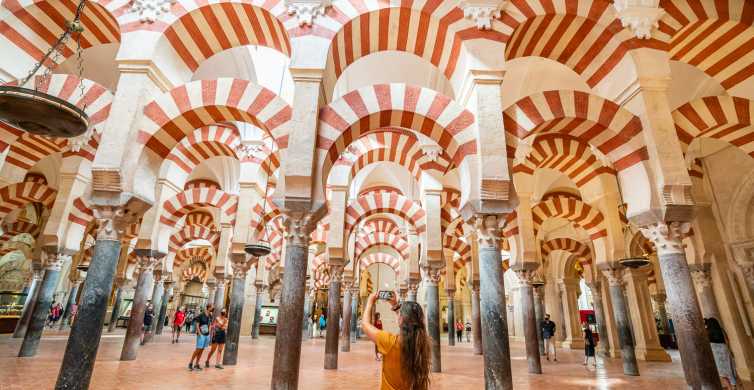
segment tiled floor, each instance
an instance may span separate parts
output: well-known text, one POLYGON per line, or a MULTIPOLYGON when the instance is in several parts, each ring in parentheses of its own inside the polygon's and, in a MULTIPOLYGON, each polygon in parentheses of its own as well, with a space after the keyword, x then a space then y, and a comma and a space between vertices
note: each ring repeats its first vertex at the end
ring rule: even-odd
MULTIPOLYGON (((118 360, 123 339, 123 330, 113 334, 105 334, 102 340, 92 382, 91 389, 198 389, 269 389, 274 349, 274 338, 264 337, 258 340, 244 337, 241 342, 238 365, 221 370, 212 368, 197 372, 189 372, 186 366, 193 347, 193 338, 187 337, 180 344, 172 345, 168 336, 160 336, 152 343, 140 348, 137 361, 122 362, 118 360)), ((674 363, 640 363, 641 377, 624 377, 619 360, 599 361, 597 369, 581 366, 582 351, 559 351, 559 363, 544 362, 544 375, 527 375, 523 344, 513 342, 512 353, 514 384, 516 389, 555 389, 559 390, 592 388, 631 389, 660 389, 665 390, 685 388, 677 353, 672 353, 674 363)), ((357 342, 350 353, 340 353, 338 371, 323 370, 324 343, 322 338, 304 342, 299 387, 306 390, 327 389, 377 389, 379 382, 379 363, 374 360, 372 345, 366 341, 357 342)), ((67 338, 64 333, 49 333, 43 338, 38 355, 33 358, 16 358, 20 340, 0 335, 0 389, 51 389, 54 385, 67 338)), ((464 343, 454 347, 443 346, 443 372, 432 377, 432 389, 483 389, 482 356, 473 356, 470 344, 464 343)))

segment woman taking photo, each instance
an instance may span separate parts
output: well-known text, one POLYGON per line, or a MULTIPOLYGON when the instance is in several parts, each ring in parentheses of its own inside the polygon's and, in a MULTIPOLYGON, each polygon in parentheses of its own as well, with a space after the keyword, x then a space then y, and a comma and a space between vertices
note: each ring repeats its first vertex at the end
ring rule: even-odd
POLYGON ((396 295, 394 291, 388 302, 391 306, 392 311, 397 314, 397 320, 400 331, 398 335, 380 330, 373 325, 371 319, 377 295, 372 293, 368 298, 362 316, 362 329, 369 339, 375 343, 379 352, 383 355, 381 379, 381 390, 425 390, 429 389, 430 349, 429 338, 425 324, 423 311, 420 305, 414 302, 404 302, 399 304, 396 299, 396 295))
POLYGON ((211 358, 216 352, 216 361, 215 368, 222 369, 221 360, 226 340, 226 331, 228 323, 227 312, 223 308, 219 316, 214 318, 212 326, 211 349, 205 362, 205 367, 209 367, 211 358))

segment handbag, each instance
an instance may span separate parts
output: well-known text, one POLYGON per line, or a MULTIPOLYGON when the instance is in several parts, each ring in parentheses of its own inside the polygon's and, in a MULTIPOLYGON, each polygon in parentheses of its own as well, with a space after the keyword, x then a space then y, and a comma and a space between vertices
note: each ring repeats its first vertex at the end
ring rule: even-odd
POLYGON ((202 324, 200 327, 200 333, 203 335, 209 335, 209 328, 207 324, 202 324))

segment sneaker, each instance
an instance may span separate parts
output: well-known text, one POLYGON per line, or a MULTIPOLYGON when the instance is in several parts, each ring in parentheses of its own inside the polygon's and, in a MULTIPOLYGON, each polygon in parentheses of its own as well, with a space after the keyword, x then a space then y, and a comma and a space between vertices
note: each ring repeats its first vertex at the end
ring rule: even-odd
POLYGON ((218 369, 224 369, 224 367, 222 365, 218 364, 217 363, 214 367, 218 369))
POLYGON ((201 371, 202 369, 200 365, 198 364, 197 363, 194 367, 195 370, 197 370, 201 371))
POLYGON ((208 368, 210 367, 209 361, 205 361, 205 367, 208 368))
POLYGON ((189 363, 188 367, 189 371, 193 371, 193 364, 191 363, 189 363))

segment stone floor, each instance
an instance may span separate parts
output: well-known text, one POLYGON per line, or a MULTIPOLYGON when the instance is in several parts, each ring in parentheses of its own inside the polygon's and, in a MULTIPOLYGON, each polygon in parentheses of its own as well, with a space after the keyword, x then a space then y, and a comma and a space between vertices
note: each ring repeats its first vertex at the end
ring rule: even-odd
MULTIPOLYGON (((118 360, 123 340, 123 330, 103 336, 92 382, 91 389, 194 389, 202 380, 209 389, 269 389, 275 339, 267 336, 255 341, 245 336, 241 341, 238 366, 220 370, 212 368, 197 372, 189 372, 186 366, 193 347, 193 338, 187 337, 179 344, 171 345, 169 335, 158 336, 154 342, 140 348, 137 361, 122 362, 118 360)), ((544 361, 544 375, 529 375, 526 371, 525 354, 521 343, 513 342, 512 349, 514 384, 516 389, 627 389, 651 388, 664 390, 685 388, 677 352, 672 352, 674 363, 640 363, 641 377, 624 377, 620 360, 599 361, 596 368, 582 366, 583 351, 559 351, 558 363, 544 361)), ((340 354, 338 371, 323 370, 324 339, 304 341, 299 387, 307 390, 326 389, 378 389, 380 364, 374 360, 372 344, 361 340, 352 346, 352 352, 340 354)), ((55 382, 66 341, 66 333, 47 332, 40 345, 39 354, 33 358, 17 358, 16 354, 21 343, 21 339, 11 339, 6 335, 0 336, 0 389, 51 389, 55 382)), ((443 346, 443 373, 432 376, 432 389, 483 389, 482 356, 473 356, 470 344, 463 343, 454 347, 443 346)))

